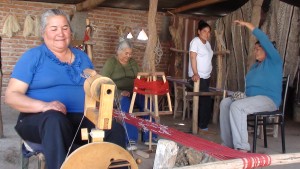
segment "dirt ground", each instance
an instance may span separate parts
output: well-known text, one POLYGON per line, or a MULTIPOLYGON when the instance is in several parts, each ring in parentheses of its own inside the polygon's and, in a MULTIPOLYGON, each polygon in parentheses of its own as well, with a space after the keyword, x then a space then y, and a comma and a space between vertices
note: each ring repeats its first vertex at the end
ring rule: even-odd
MULTIPOLYGON (((19 113, 11 109, 5 105, 2 105, 2 112, 4 127, 4 138, 0 139, 0 169, 12 169, 21 168, 20 163, 20 139, 14 130, 14 127, 18 114, 19 113)), ((300 138, 300 123, 295 122, 291 120, 287 120, 286 129, 286 147, 287 153, 296 153, 300 152, 300 146, 299 142, 300 138)), ((170 127, 173 127, 184 132, 189 132, 191 129, 191 119, 181 120, 181 117, 177 117, 175 120, 171 115, 167 116, 161 116, 161 123, 170 127)), ((269 148, 263 148, 263 140, 259 139, 257 145, 257 152, 261 153, 272 154, 281 154, 281 139, 279 138, 268 137, 268 144, 269 148)), ((155 152, 150 153, 150 158, 145 159, 145 158, 139 156, 134 153, 134 158, 139 158, 143 161, 139 166, 140 169, 149 169, 153 168, 153 164, 155 156, 155 152)), ((217 143, 220 143, 219 133, 219 129, 218 125, 209 124, 209 128, 218 132, 214 135, 203 135, 198 137, 201 137, 217 143)), ((265 167, 268 168, 277 169, 286 168, 284 169, 300 168, 300 164, 291 164, 289 165, 284 165, 265 167)), ((37 160, 31 157, 29 169, 37 169, 37 160)), ((142 144, 138 144, 138 148, 141 150, 146 151, 148 147, 142 144)), ((250 143, 252 139, 250 136, 250 143)), ((155 145, 153 148, 155 149, 155 145)))

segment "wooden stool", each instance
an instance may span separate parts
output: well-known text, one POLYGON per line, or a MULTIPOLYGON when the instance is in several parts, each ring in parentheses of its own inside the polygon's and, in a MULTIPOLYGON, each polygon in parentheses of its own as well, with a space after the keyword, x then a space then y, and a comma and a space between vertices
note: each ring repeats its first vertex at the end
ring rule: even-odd
MULTIPOLYGON (((166 93, 168 103, 168 107, 169 111, 159 111, 158 108, 158 95, 156 94, 145 94, 145 99, 144 112, 136 112, 134 113, 137 117, 138 116, 150 115, 150 120, 151 122, 153 117, 154 118, 156 123, 159 123, 160 121, 159 115, 165 115, 172 114, 172 108, 170 96, 169 92, 166 93), (153 102, 154 100, 154 104, 153 102), (154 111, 153 109, 154 107, 154 111)), ((147 80, 147 82, 151 82, 156 81, 158 77, 162 78, 163 82, 166 83, 167 83, 167 81, 164 72, 157 72, 151 73, 143 72, 139 72, 137 75, 137 79, 141 79, 141 77, 145 77, 147 80)), ((139 90, 137 86, 134 86, 134 91, 133 93, 129 111, 129 113, 132 113, 136 97, 137 92, 136 94, 135 90, 139 90)), ((151 150, 152 144, 152 140, 150 139, 149 140, 149 150, 151 150)), ((152 137, 152 133, 150 130, 149 134, 149 138, 153 138, 152 137)), ((149 92, 146 88, 145 91, 145 92, 149 92)))

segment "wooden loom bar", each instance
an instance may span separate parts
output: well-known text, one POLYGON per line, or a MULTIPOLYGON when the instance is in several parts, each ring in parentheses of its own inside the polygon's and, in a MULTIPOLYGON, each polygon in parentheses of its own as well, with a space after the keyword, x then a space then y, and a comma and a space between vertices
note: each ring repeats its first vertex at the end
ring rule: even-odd
MULTIPOLYGON (((223 168, 240 169, 244 169, 245 167, 244 163, 246 158, 242 158, 238 159, 226 160, 221 161, 206 163, 197 165, 193 165, 189 166, 174 168, 177 169, 208 169, 223 168)), ((271 165, 269 166, 281 165, 292 164, 296 163, 300 163, 300 153, 290 153, 288 154, 280 154, 270 155, 271 161, 271 165)))
POLYGON ((209 92, 186 92, 186 95, 191 96, 223 96, 223 92, 221 91, 211 91, 209 92))
POLYGON ((202 1, 194 3, 180 7, 170 11, 172 13, 177 13, 185 11, 196 8, 207 6, 212 4, 219 3, 223 1, 226 1, 224 0, 204 0, 206 1, 202 1))

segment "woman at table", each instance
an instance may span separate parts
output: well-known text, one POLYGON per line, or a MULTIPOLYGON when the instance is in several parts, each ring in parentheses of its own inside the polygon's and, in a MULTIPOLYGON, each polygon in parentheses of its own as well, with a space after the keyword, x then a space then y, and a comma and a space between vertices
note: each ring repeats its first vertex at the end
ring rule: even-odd
MULTIPOLYGON (((200 80, 200 87, 199 91, 207 92, 209 91, 210 79, 212 69, 212 65, 211 61, 213 56, 213 52, 210 45, 209 40, 211 33, 211 28, 209 24, 202 20, 200 20, 198 24, 198 36, 193 39, 190 43, 189 54, 189 59, 188 74, 192 81, 190 81, 191 85, 199 80, 200 80)), ((199 132, 208 132, 208 125, 211 118, 211 112, 212 114, 211 105, 211 96, 199 96, 199 101, 198 122, 199 132)))

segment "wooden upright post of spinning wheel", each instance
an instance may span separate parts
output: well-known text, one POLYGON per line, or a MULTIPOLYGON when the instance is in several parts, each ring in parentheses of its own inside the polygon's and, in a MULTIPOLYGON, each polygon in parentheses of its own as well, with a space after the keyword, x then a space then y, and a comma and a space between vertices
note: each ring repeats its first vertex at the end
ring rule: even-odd
MULTIPOLYGON (((108 130, 111 129, 112 119, 113 105, 115 86, 114 82, 110 79, 106 77, 103 77, 92 70, 85 70, 84 73, 90 76, 84 83, 85 97, 85 110, 84 114, 91 122, 95 124, 96 128, 92 130, 90 134, 92 138, 92 143, 87 144, 77 149, 66 159, 61 168, 62 169, 72 169, 76 168, 85 169, 112 168, 129 166, 133 169, 137 169, 138 167, 135 161, 129 152, 117 145, 112 143, 103 142, 104 134, 104 130, 108 130), (98 102, 99 104, 99 109, 98 106, 98 102)), ((87 129, 83 129, 81 133, 85 133, 82 137, 83 139, 88 140, 88 135, 87 129)))

